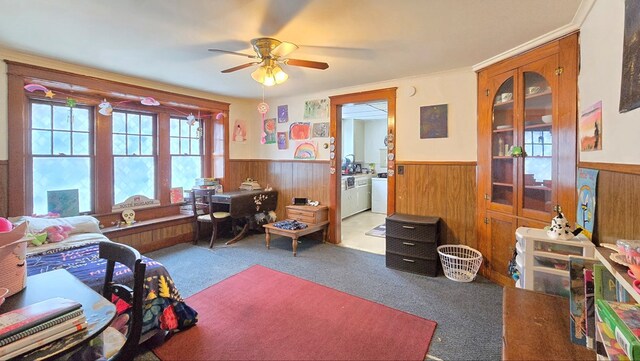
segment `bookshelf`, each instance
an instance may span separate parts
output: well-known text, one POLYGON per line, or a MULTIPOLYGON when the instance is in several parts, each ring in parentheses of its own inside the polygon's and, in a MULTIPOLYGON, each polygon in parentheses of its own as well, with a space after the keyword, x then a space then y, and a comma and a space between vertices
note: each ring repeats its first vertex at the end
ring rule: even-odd
POLYGON ((633 283, 634 279, 629 276, 627 272, 628 268, 613 262, 609 256, 616 251, 610 249, 602 247, 597 247, 595 251, 595 256, 607 269, 625 289, 631 296, 636 303, 640 303, 640 294, 633 287, 633 283))

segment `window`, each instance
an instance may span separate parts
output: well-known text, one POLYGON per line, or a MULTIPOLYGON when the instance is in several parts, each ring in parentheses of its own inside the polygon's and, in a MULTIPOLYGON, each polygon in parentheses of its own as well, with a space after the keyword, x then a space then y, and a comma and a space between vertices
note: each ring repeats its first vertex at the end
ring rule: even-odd
POLYGON ((114 172, 113 191, 115 204, 125 201, 128 197, 136 195, 143 195, 154 200, 156 193, 155 189, 156 179, 156 161, 155 132, 155 116, 132 112, 114 111, 112 115, 112 141, 114 172))
POLYGON ((181 187, 185 190, 191 189, 195 183, 195 178, 202 178, 202 144, 200 135, 201 123, 198 121, 190 125, 186 119, 174 118, 170 118, 170 143, 171 165, 171 187, 181 187))
POLYGON ((32 101, 30 105, 31 115, 31 141, 30 145, 32 166, 33 213, 40 214, 46 213, 50 210, 61 211, 55 204, 64 199, 52 191, 77 190, 79 202, 79 212, 93 212, 92 197, 92 159, 93 119, 89 108, 79 106, 73 107, 51 102, 32 101))

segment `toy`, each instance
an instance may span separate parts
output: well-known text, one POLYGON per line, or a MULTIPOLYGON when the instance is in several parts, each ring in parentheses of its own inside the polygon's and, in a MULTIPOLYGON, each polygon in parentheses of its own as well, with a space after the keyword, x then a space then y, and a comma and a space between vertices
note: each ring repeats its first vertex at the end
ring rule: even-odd
POLYGON ((551 222, 551 226, 547 231, 547 236, 554 240, 565 240, 573 238, 581 232, 583 228, 576 228, 576 230, 572 231, 571 230, 569 222, 561 211, 557 211, 557 215, 553 218, 551 222))
POLYGON ((32 241, 31 239, 32 244, 36 246, 40 246, 45 243, 46 243, 48 234, 45 232, 37 234, 28 234, 26 235, 32 237, 32 241))
POLYGON ((51 242, 59 242, 69 237, 69 233, 67 233, 73 229, 73 227, 65 225, 58 225, 54 226, 50 226, 44 230, 47 234, 47 239, 51 242))
POLYGON ((8 232, 12 230, 13 228, 12 223, 8 220, 5 218, 0 217, 0 232, 8 232))

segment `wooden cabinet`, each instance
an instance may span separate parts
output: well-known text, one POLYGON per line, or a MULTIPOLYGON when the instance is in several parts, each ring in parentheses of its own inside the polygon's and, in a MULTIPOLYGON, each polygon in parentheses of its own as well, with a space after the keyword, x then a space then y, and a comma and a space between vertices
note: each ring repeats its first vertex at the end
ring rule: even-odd
POLYGON ((576 136, 577 108, 577 59, 578 53, 577 34, 572 34, 515 57, 504 60, 480 71, 478 77, 478 208, 477 221, 479 248, 485 258, 481 274, 503 285, 514 284, 507 272, 507 265, 513 253, 515 228, 527 225, 536 227, 548 224, 553 216, 555 206, 560 205, 571 222, 575 222, 576 136))
POLYGON ((293 219, 297 220, 301 222, 312 224, 316 224, 328 221, 328 207, 323 205, 321 206, 293 205, 286 206, 286 219, 293 219))

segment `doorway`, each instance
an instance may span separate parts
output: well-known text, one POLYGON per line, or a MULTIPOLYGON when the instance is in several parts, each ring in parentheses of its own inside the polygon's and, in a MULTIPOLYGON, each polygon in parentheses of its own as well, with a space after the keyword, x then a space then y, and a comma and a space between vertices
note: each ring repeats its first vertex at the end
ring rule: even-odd
MULTIPOLYGON (((394 140, 395 132, 396 87, 378 90, 329 97, 331 102, 330 127, 331 145, 330 163, 330 200, 329 213, 330 221, 329 238, 332 243, 340 243, 343 238, 342 230, 343 224, 342 214, 343 162, 345 155, 353 153, 345 153, 343 147, 343 113, 348 114, 350 106, 356 104, 378 103, 385 102, 387 107, 386 114, 386 138, 389 145, 386 150, 387 180, 387 199, 386 216, 395 213, 395 144, 394 140)), ((371 168, 368 164, 361 164, 361 168, 371 168)), ((381 159, 378 163, 384 163, 386 159, 381 159)), ((355 169, 355 163, 351 169, 355 169)), ((376 177, 378 172, 376 168, 376 177)), ((348 216, 345 220, 346 224, 348 216)))
POLYGON ((377 100, 372 102, 343 104, 341 114, 342 129, 341 142, 343 156, 341 160, 341 184, 340 189, 341 207, 340 211, 342 224, 340 245, 347 247, 378 254, 385 254, 385 221, 387 210, 387 143, 385 139, 387 135, 388 104, 386 100, 377 100))

